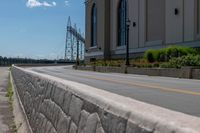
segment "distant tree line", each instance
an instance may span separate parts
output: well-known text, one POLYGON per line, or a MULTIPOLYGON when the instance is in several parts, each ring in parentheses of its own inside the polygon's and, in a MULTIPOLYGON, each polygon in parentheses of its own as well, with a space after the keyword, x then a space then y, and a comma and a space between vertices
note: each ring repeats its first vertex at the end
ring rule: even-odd
POLYGON ((13 64, 19 65, 20 63, 20 65, 23 64, 21 65, 26 64, 31 64, 29 65, 34 64, 62 64, 75 63, 73 62, 64 60, 64 59, 55 60, 43 59, 38 59, 22 58, 9 58, 0 56, 0 66, 9 66, 13 64))

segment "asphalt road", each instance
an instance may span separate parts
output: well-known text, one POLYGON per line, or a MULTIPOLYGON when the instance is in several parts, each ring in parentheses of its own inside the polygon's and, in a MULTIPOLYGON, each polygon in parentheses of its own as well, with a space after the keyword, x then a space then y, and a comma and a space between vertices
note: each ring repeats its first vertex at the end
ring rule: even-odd
POLYGON ((128 97, 130 97, 137 100, 156 105, 173 110, 185 113, 191 115, 200 117, 200 80, 180 79, 176 78, 160 77, 155 77, 140 75, 125 74, 109 73, 101 73, 85 71, 73 70, 70 66, 66 67, 48 67, 26 68, 37 72, 46 74, 64 79, 73 81, 85 84, 101 89, 114 93, 128 97))

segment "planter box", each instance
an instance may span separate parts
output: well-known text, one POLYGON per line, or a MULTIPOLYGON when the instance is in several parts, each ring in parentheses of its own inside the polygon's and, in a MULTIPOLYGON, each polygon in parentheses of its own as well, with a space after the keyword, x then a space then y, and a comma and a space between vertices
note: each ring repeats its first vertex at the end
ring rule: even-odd
POLYGON ((150 76, 159 76, 168 77, 181 78, 196 79, 200 79, 200 68, 198 67, 184 67, 180 69, 172 68, 143 68, 125 67, 114 67, 96 66, 97 67, 91 66, 78 66, 77 69, 79 70, 83 70, 94 71, 106 73, 125 73, 125 72, 129 74, 147 75, 150 76))
POLYGON ((200 69, 193 69, 192 72, 192 78, 195 79, 200 79, 200 69))
POLYGON ((83 70, 90 71, 94 71, 94 67, 92 66, 74 66, 75 69, 77 67, 78 70, 83 70))
POLYGON ((158 76, 173 77, 179 77, 181 72, 181 69, 169 68, 138 68, 128 67, 127 69, 127 73, 134 74, 145 75, 154 76, 158 76))
POLYGON ((107 72, 114 73, 124 73, 125 71, 126 70, 120 67, 107 67, 101 66, 97 66, 96 69, 97 72, 105 72, 109 73, 107 72))

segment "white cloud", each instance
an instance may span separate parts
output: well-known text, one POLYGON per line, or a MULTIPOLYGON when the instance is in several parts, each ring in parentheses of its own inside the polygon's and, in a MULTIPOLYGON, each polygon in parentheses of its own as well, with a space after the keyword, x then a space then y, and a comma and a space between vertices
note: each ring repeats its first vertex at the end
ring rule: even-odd
POLYGON ((54 1, 51 3, 45 1, 41 2, 38 0, 28 0, 26 4, 26 6, 30 8, 39 7, 51 7, 56 6, 56 2, 54 1))
POLYGON ((52 4, 54 6, 56 6, 57 5, 55 1, 53 1, 52 4))
POLYGON ((65 5, 68 6, 69 6, 69 0, 65 0, 65 5))

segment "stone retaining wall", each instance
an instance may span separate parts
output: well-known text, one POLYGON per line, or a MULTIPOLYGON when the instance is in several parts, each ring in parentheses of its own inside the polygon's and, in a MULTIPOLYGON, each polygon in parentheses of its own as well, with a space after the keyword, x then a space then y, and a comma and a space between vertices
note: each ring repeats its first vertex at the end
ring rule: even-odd
POLYGON ((95 71, 100 72, 122 73, 135 74, 141 75, 158 76, 170 77, 179 78, 197 79, 200 79, 200 68, 192 67, 184 67, 180 69, 172 68, 143 68, 125 67, 112 67, 98 66, 94 67, 90 66, 79 66, 75 68, 79 70, 95 71))
POLYGON ((147 104, 114 94, 87 86, 42 74, 16 67, 12 67, 12 73, 13 79, 19 96, 24 107, 28 120, 33 131, 33 133, 200 133, 200 119, 180 113, 173 112, 159 107, 147 104))
POLYGON ((200 79, 200 69, 192 69, 192 78, 196 79, 200 79))

